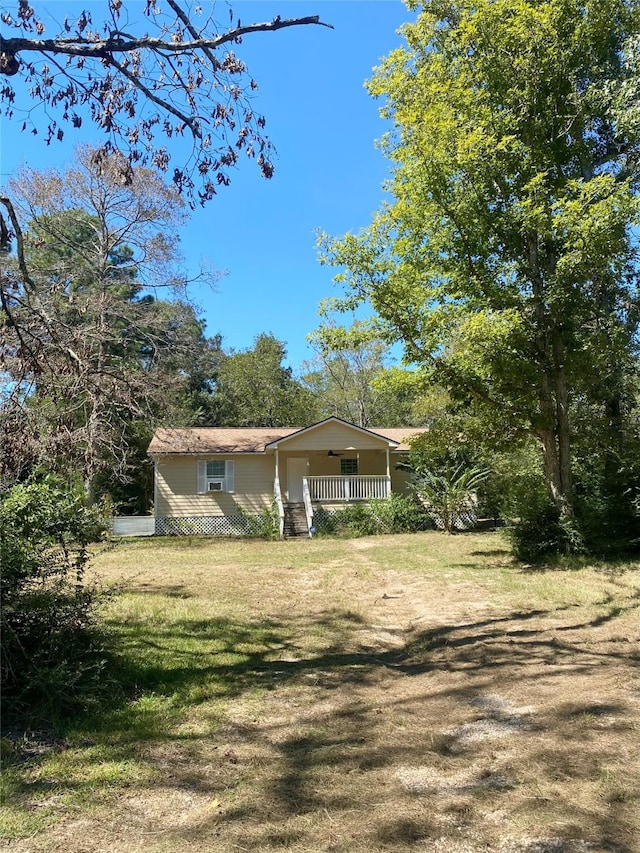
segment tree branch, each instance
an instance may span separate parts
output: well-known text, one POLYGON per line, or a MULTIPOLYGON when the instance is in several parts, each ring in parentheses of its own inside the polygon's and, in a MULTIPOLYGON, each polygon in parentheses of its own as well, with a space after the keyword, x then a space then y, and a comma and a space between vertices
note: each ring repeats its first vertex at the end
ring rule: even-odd
MULTIPOLYGON (((0 197, 0 202, 6 209, 10 218, 16 242, 18 266, 28 295, 35 301, 36 310, 40 315, 45 327, 49 332, 54 340, 58 338, 53 321, 44 308, 37 292, 37 287, 30 274, 27 265, 24 252, 24 242, 23 233, 14 207, 9 197, 0 197)), ((76 366, 80 366, 80 359, 73 349, 67 346, 65 349, 71 360, 76 366)), ((6 302, 3 291, 2 306, 4 309, 6 302)), ((33 355, 33 349, 28 351, 33 355)))
MULTIPOLYGON (((0 38, 0 75, 11 76, 19 72, 19 66, 15 61, 16 55, 26 52, 48 53, 99 59, 103 59, 110 54, 127 53, 137 50, 146 49, 162 54, 183 54, 199 50, 204 51, 214 50, 227 43, 237 42, 242 36, 256 32, 271 32, 294 26, 309 25, 316 25, 333 28, 331 24, 323 23, 317 15, 283 20, 278 17, 272 21, 236 27, 211 38, 195 38, 191 41, 174 42, 152 37, 124 37, 116 30, 106 39, 92 40, 81 38, 30 39, 22 37, 0 38)), ((182 18, 180 9, 173 9, 182 18)), ((194 32, 190 26, 189 31, 193 36, 194 32)))
MULTIPOLYGON (((199 39, 200 37, 196 29, 191 22, 187 14, 181 8, 175 0, 168 0, 168 4, 175 14, 178 19, 182 21, 184 25, 194 39, 199 39)), ((209 60, 213 68, 217 69, 219 65, 219 61, 215 56, 211 49, 207 47, 202 48, 204 54, 209 60)))
POLYGON ((196 116, 189 117, 176 108, 167 100, 158 97, 143 83, 139 77, 129 72, 125 66, 119 63, 116 59, 111 56, 107 56, 104 60, 126 78, 150 100, 162 109, 174 115, 190 129, 194 137, 201 139, 202 135, 199 128, 199 122, 196 116))
POLYGON ((14 207, 11 201, 8 197, 0 197, 0 202, 8 212, 16 242, 18 265, 23 278, 24 283, 34 292, 36 287, 29 273, 24 254, 24 242, 22 230, 14 207))

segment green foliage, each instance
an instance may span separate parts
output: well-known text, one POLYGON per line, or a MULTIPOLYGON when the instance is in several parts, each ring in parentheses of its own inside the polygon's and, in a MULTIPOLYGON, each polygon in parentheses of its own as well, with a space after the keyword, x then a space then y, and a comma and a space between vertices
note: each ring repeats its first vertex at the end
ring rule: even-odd
POLYGON ((253 349, 229 354, 220 363, 217 386, 217 395, 223 423, 227 425, 264 427, 275 426, 303 426, 317 419, 315 401, 312 394, 293 378, 291 369, 282 365, 286 355, 285 344, 268 334, 260 334, 255 340, 253 349))
POLYGON ((344 509, 331 512, 319 511, 314 515, 314 524, 319 535, 333 535, 353 537, 411 532, 428 529, 433 526, 423 507, 414 498, 392 493, 388 498, 371 500, 367 502, 348 505, 344 509))
POLYGON ((584 551, 584 543, 576 525, 563 518, 558 508, 545 497, 539 498, 533 497, 523 505, 523 513, 507 530, 514 556, 518 559, 528 563, 539 563, 551 557, 564 554, 575 554, 584 551))
POLYGON ((526 443, 509 451, 504 451, 491 457, 492 471, 485 484, 482 498, 495 514, 504 519, 507 525, 507 533, 514 555, 526 563, 538 563, 561 554, 578 553, 584 550, 584 542, 575 520, 563 519, 558 508, 550 501, 542 469, 540 457, 532 443, 526 443))
POLYGON ((389 344, 381 338, 379 329, 369 320, 354 320, 351 326, 339 325, 329 315, 330 301, 324 300, 320 312, 325 321, 306 338, 315 352, 313 360, 303 365, 302 382, 316 398, 322 417, 336 416, 362 427, 406 424, 409 412, 408 397, 390 390, 383 378, 388 372, 386 365, 389 359, 389 344))
POLYGON ((393 493, 386 498, 371 500, 366 507, 378 534, 389 533, 415 532, 430 527, 427 517, 419 503, 411 497, 393 493))
POLYGON ((575 470, 576 518, 588 549, 592 553, 605 556, 640 552, 640 448, 638 440, 634 440, 621 447, 607 448, 605 452, 594 452, 577 460, 575 470))
POLYGON ((449 481, 454 470, 486 469, 486 476, 476 483, 473 496, 474 510, 466 509, 469 516, 466 527, 476 517, 497 519, 504 516, 506 497, 512 484, 527 466, 532 464, 538 470, 540 466, 539 453, 532 462, 527 454, 532 443, 521 440, 515 447, 512 440, 510 448, 502 447, 493 420, 487 420, 482 409, 474 406, 461 408, 437 386, 434 390, 434 400, 439 402, 430 419, 428 430, 415 438, 411 444, 411 449, 407 462, 398 466, 413 472, 418 479, 433 476, 449 481))
POLYGON ((425 390, 425 380, 421 371, 387 366, 391 360, 391 348, 379 324, 373 320, 354 320, 350 326, 341 325, 332 316, 333 299, 322 300, 320 312, 324 322, 306 337, 316 354, 312 360, 303 364, 302 382, 316 398, 321 417, 336 416, 362 427, 415 425, 425 423, 420 403, 425 390))
POLYGON ((462 414, 444 409, 429 421, 429 429, 412 440, 411 449, 407 463, 403 466, 419 475, 429 472, 441 472, 460 466, 473 467, 478 461, 482 447, 476 439, 473 420, 467 413, 462 414))
POLYGON ((245 536, 252 538, 271 540, 275 540, 279 539, 280 533, 280 522, 277 504, 274 499, 269 507, 266 507, 258 513, 250 513, 238 507, 238 509, 243 521, 242 531, 245 536))
MULTIPOLYGON (((416 20, 404 29, 406 43, 382 61, 369 85, 370 92, 384 101, 383 113, 394 125, 381 143, 394 167, 386 201, 367 230, 338 239, 321 238, 323 261, 342 269, 337 278, 349 286, 342 307, 349 311, 369 300, 384 324, 387 336, 403 342, 407 361, 428 369, 456 403, 474 403, 497 446, 529 435, 540 447, 548 497, 566 522, 578 517, 580 505, 578 460, 588 456, 579 445, 580 408, 603 425, 589 451, 599 459, 612 443, 617 411, 628 422, 635 404, 633 376, 637 376, 638 292, 637 266, 639 201, 640 125, 637 120, 639 9, 636 0, 481 0, 419 3, 416 20)), ((629 469, 615 488, 626 490, 634 478, 629 469)), ((611 487, 615 479, 597 462, 611 487)))
POLYGON ((435 524, 449 533, 475 526, 477 519, 477 488, 486 481, 490 472, 486 469, 468 468, 461 465, 455 468, 449 468, 439 473, 426 471, 418 475, 414 486, 415 490, 435 524))
POLYGON ((530 496, 538 494, 547 501, 547 492, 541 468, 540 453, 532 440, 522 442, 508 450, 504 449, 498 452, 485 451, 482 455, 482 464, 490 470, 490 474, 478 490, 478 514, 480 518, 489 518, 509 520, 519 517, 530 496))
POLYGON ((1 661, 4 718, 50 724, 58 718, 88 707, 99 700, 105 657, 102 634, 97 612, 101 597, 96 587, 85 582, 84 574, 89 555, 87 549, 100 524, 96 511, 85 507, 80 498, 48 483, 15 486, 3 499, 0 505, 0 561, 3 569, 0 584, 2 642, 1 661))

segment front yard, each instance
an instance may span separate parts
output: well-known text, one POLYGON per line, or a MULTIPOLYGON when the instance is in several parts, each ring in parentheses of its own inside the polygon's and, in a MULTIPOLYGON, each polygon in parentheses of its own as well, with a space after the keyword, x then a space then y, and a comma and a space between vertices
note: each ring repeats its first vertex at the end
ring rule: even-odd
POLYGON ((120 680, 127 696, 54 739, 40 732, 20 741, 12 733, 4 742, 4 849, 34 853, 116 853, 192 851, 331 851, 349 853, 420 850, 441 853, 637 853, 640 849, 640 708, 639 645, 640 574, 636 563, 533 571, 513 563, 499 533, 448 535, 431 533, 358 539, 285 541, 145 540, 122 542, 96 555, 94 570, 107 582, 123 583, 126 591, 109 604, 109 619, 121 647, 120 680))

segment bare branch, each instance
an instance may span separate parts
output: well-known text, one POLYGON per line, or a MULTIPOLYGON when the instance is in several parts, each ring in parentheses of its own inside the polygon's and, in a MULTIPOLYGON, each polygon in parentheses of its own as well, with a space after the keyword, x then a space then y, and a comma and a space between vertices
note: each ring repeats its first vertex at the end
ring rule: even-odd
POLYGON ((144 84, 140 78, 135 75, 130 73, 125 66, 119 63, 112 56, 108 56, 104 59, 144 94, 150 100, 162 109, 172 114, 191 130, 193 136, 200 139, 202 135, 197 117, 191 117, 184 114, 175 107, 166 99, 159 98, 144 84))
MULTIPOLYGON (((176 15, 178 19, 182 21, 188 31, 195 40, 201 38, 196 29, 192 24, 187 14, 181 8, 175 0, 168 0, 169 5, 176 15)), ((207 47, 203 47, 203 52, 209 60, 214 69, 218 64, 218 61, 211 49, 207 47)))
POLYGON ((10 219, 16 242, 16 251, 19 267, 24 283, 33 291, 35 291, 35 284, 30 276, 25 257, 24 250, 24 239, 22 230, 14 207, 11 201, 8 197, 0 197, 0 202, 6 209, 10 219))
POLYGON ((299 18, 287 19, 276 18, 272 21, 236 27, 210 38, 197 37, 192 40, 180 42, 145 36, 137 38, 115 31, 106 39, 91 40, 80 37, 73 38, 33 39, 21 37, 0 38, 0 74, 12 76, 20 71, 14 60, 19 54, 33 52, 99 59, 105 58, 109 54, 130 53, 136 50, 146 50, 173 55, 191 53, 198 50, 214 50, 227 43, 236 43, 245 35, 257 32, 273 32, 288 27, 307 25, 318 25, 333 29, 332 25, 325 23, 317 15, 299 18))
POLYGON ((4 24, 23 27, 20 36, 0 37, 0 99, 5 117, 22 122, 22 129, 39 133, 37 105, 46 115, 46 143, 64 138, 63 124, 79 129, 88 119, 108 135, 102 149, 107 153, 117 150, 126 155, 131 166, 152 165, 170 174, 175 187, 192 205, 213 199, 219 185, 228 185, 241 153, 256 162, 264 178, 273 176, 272 145, 265 133, 265 119, 254 111, 252 92, 258 87, 241 58, 231 49, 247 35, 307 25, 329 27, 317 15, 242 25, 240 21, 223 31, 211 15, 196 26, 190 9, 184 9, 180 0, 165 0, 171 15, 165 19, 157 4, 147 3, 146 13, 156 30, 145 34, 117 24, 119 4, 101 27, 89 30, 90 14, 81 12, 74 32, 65 20, 64 31, 52 37, 44 37, 44 21, 18 16, 20 23, 5 15, 4 24), (168 141, 189 129, 193 142, 193 153, 176 165, 168 141), (30 108, 20 101, 26 95, 14 88, 10 79, 16 74, 27 87, 30 108))

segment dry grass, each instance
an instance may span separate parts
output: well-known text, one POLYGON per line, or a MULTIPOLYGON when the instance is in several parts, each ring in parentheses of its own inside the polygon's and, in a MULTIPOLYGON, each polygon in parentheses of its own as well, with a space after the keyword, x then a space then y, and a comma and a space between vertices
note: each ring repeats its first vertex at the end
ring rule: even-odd
POLYGON ((13 746, 6 768, 5 843, 11 851, 83 853, 145 851, 327 851, 353 853, 420 850, 447 853, 639 853, 638 770, 640 759, 640 683, 638 677, 640 578, 636 566, 585 566, 534 572, 513 564, 498 534, 448 536, 430 533, 412 536, 274 543, 160 540, 123 543, 97 557, 95 569, 105 580, 125 583, 128 592, 113 601, 109 617, 120 638, 127 698, 94 720, 81 721, 57 743, 27 742, 13 746))

